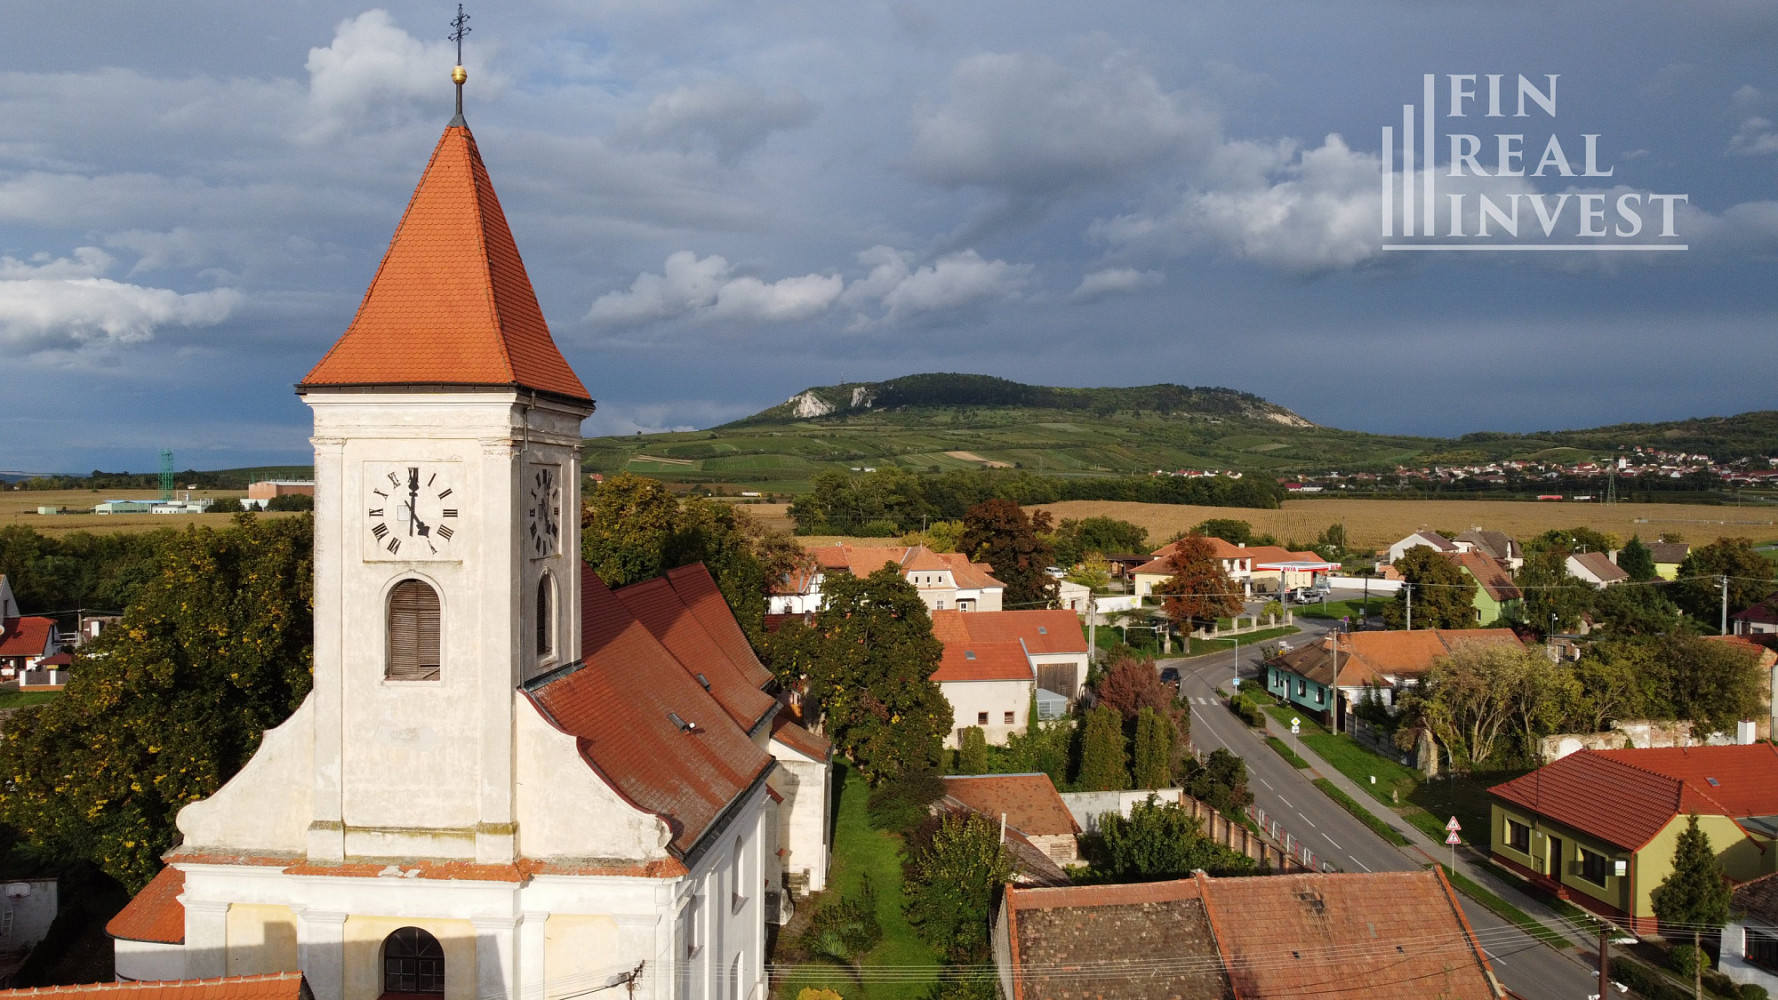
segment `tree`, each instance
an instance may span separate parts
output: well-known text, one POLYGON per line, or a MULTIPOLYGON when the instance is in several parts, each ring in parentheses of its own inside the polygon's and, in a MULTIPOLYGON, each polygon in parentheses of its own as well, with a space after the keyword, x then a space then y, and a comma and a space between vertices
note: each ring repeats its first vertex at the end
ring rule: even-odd
POLYGON ((1216 748, 1202 761, 1192 760, 1182 786, 1186 793, 1231 818, 1240 816, 1254 798, 1248 787, 1246 763, 1243 759, 1224 748, 1216 748))
POLYGON ((1463 643, 1446 656, 1437 658, 1421 684, 1407 690, 1401 695, 1400 712, 1411 725, 1404 733, 1421 726, 1450 753, 1454 768, 1461 771, 1494 760, 1510 727, 1532 730, 1535 737, 1539 726, 1547 717, 1542 712, 1560 713, 1561 705, 1545 705, 1542 700, 1559 689, 1549 672, 1557 669, 1542 651, 1501 644, 1463 643))
POLYGON ((1213 622, 1220 617, 1238 614, 1243 606, 1240 589, 1231 581, 1209 542, 1203 535, 1192 533, 1177 541, 1166 565, 1172 575, 1155 587, 1156 593, 1165 595, 1164 608, 1169 618, 1185 627, 1196 627, 1197 623, 1213 622))
POLYGON ((1411 586, 1411 622, 1414 628, 1463 629, 1477 625, 1474 601, 1477 584, 1455 564, 1427 546, 1413 546, 1393 563, 1408 586, 1397 592, 1394 602, 1382 607, 1382 616, 1388 628, 1399 629, 1407 627, 1409 615, 1407 603, 1411 586))
POLYGON ((1125 756, 1125 738, 1117 710, 1101 704, 1089 712, 1082 732, 1079 771, 1075 784, 1080 791, 1121 790, 1130 786, 1125 756))
POLYGON ((1097 554, 1089 554, 1074 564, 1065 577, 1070 581, 1088 588, 1089 594, 1095 596, 1105 592, 1111 581, 1111 565, 1104 557, 1097 554))
POLYGON ((1602 642, 1591 645, 1572 669, 1582 692, 1576 704, 1575 725, 1582 732, 1603 732, 1612 720, 1649 718, 1657 715, 1652 707, 1657 698, 1653 691, 1656 679, 1650 663, 1639 662, 1638 654, 1645 650, 1653 651, 1651 644, 1602 642))
POLYGON ((1143 708, 1150 708, 1159 713, 1166 713, 1171 709, 1172 695, 1161 682, 1153 658, 1140 659, 1126 653, 1117 656, 1105 674, 1099 679, 1095 688, 1099 705, 1115 709, 1126 723, 1133 722, 1143 708))
POLYGON ((1173 743, 1171 722, 1148 707, 1143 707, 1136 720, 1133 759, 1134 786, 1138 788, 1164 788, 1172 785, 1171 763, 1173 743))
POLYGON ((1596 598, 1595 589, 1567 573, 1565 562, 1568 553, 1560 549, 1546 548, 1540 551, 1528 553, 1517 579, 1526 595, 1524 615, 1526 624, 1545 636, 1556 631, 1578 632, 1582 620, 1596 598))
POLYGON ((1045 510, 1029 516, 1012 500, 992 499, 971 507, 963 516, 966 529, 959 546, 972 560, 988 562, 995 577, 1006 584, 1002 603, 1014 607, 1027 607, 1045 604, 1056 597, 1056 581, 1044 571, 1054 562, 1054 551, 1038 535, 1050 529, 1050 515, 1045 510))
POLYGON ((1592 616, 1594 626, 1613 636, 1661 635, 1680 630, 1683 621, 1678 607, 1668 600, 1659 587, 1648 585, 1615 585, 1602 588, 1593 595, 1592 616))
POLYGON ((1128 521, 1101 516, 1082 519, 1063 519, 1053 537, 1054 548, 1059 565, 1072 566, 1092 553, 1107 554, 1124 554, 1147 551, 1147 530, 1128 521))
POLYGON ((1728 612, 1733 615, 1773 593, 1775 568, 1773 563, 1762 556, 1746 538, 1719 538, 1714 542, 1691 550, 1679 567, 1677 578, 1669 587, 1673 601, 1707 628, 1714 628, 1720 624, 1722 595, 1721 578, 1728 577, 1728 612))
POLYGON ((846 896, 817 910, 800 938, 800 943, 809 952, 852 967, 856 974, 858 962, 882 940, 882 930, 877 915, 877 896, 869 876, 865 873, 856 896, 846 896))
POLYGON ((805 711, 812 711, 829 740, 857 765, 862 775, 874 785, 905 770, 938 767, 942 739, 954 720, 951 708, 931 678, 942 656, 942 645, 932 635, 930 614, 917 591, 892 564, 862 579, 843 573, 828 575, 823 588, 823 605, 810 627, 792 621, 772 636, 766 646, 775 675, 792 679, 805 693, 805 711))
POLYGON ((1348 552, 1348 535, 1343 523, 1335 522, 1323 530, 1318 537, 1313 549, 1325 559, 1338 559, 1348 552))
POLYGON ((1653 640, 1661 690, 1675 718, 1687 720, 1705 731, 1732 733, 1736 722, 1763 714, 1761 691, 1766 681, 1757 667, 1758 652, 1741 646, 1706 640, 1687 634, 1653 640))
POLYGON ((1075 734, 1073 721, 1065 719, 1049 722, 1035 722, 1025 732, 1009 734, 1006 745, 1006 759, 1010 768, 1018 772, 1047 774, 1058 788, 1067 787, 1071 748, 1075 734))
POLYGON ((791 538, 780 531, 760 525, 734 505, 705 498, 678 499, 658 481, 625 473, 606 481, 595 489, 582 510, 582 557, 609 586, 616 587, 651 579, 669 570, 698 562, 705 563, 740 625, 757 646, 762 637, 768 584, 793 569, 804 556, 791 538))
POLYGON ((1228 518, 1212 518, 1204 521, 1192 528, 1190 532, 1224 540, 1237 545, 1243 545, 1253 543, 1255 539, 1250 523, 1244 520, 1228 518))
POLYGON ((1112 811, 1101 816, 1099 825, 1103 856, 1095 866, 1116 881, 1149 881, 1184 877, 1198 868, 1216 875, 1253 875, 1257 866, 1251 858, 1218 845, 1203 835, 1199 822, 1176 803, 1158 803, 1152 794, 1145 802, 1136 803, 1127 819, 1112 811))
POLYGON ((257 748, 263 731, 284 721, 310 691, 312 666, 313 522, 306 516, 263 520, 243 513, 228 529, 192 528, 170 537, 158 570, 115 627, 81 650, 65 693, 53 702, 11 715, 0 737, 0 773, 9 777, 10 790, 0 801, 0 816, 30 842, 54 856, 90 860, 134 892, 161 868, 160 855, 174 843, 177 810, 212 794, 241 768, 257 748))
POLYGON ((958 552, 960 543, 966 528, 961 520, 941 520, 931 522, 921 531, 913 531, 905 533, 902 538, 903 543, 910 546, 923 545, 935 552, 942 553, 958 552))
POLYGON ((904 873, 905 913, 920 937, 954 963, 972 963, 987 957, 992 911, 998 891, 1011 879, 1014 869, 1012 858, 1000 841, 997 826, 983 815, 969 814, 946 814, 938 820, 928 839, 910 852, 904 873))
MULTIPOLYGON (((1704 928, 1719 928, 1729 921, 1731 894, 1722 866, 1710 844, 1708 835, 1699 828, 1698 817, 1695 813, 1688 816, 1686 829, 1680 833, 1676 845, 1672 872, 1651 893, 1652 908, 1660 924, 1670 928, 1690 930, 1694 948, 1700 948, 1704 928)), ((1694 969, 1694 996, 1702 999, 1701 974, 1703 962, 1698 962, 1694 969)))
POLYGON ((1633 535, 1632 539, 1618 552, 1617 565, 1635 582, 1644 582, 1656 579, 1657 575, 1654 561, 1651 550, 1641 541, 1639 535, 1633 535))
POLYGON ((962 774, 977 775, 987 773, 989 764, 988 757, 988 747, 983 729, 979 726, 971 726, 962 730, 959 740, 958 771, 962 774))

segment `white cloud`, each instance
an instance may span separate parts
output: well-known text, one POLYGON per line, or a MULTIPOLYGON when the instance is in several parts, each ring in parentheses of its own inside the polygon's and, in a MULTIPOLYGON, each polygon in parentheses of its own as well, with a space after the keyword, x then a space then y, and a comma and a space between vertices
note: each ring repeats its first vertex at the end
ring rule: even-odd
POLYGON ((1731 137, 1728 147, 1730 153, 1745 155, 1757 155, 1778 154, 1778 131, 1771 120, 1758 116, 1751 116, 1744 120, 1735 135, 1731 137))
POLYGON ((701 258, 690 250, 675 252, 666 259, 662 274, 645 273, 636 277, 628 291, 607 292, 596 300, 584 318, 595 325, 610 328, 628 327, 695 314, 753 322, 785 322, 809 318, 825 311, 841 294, 844 279, 837 275, 810 274, 767 283, 755 277, 734 274, 734 267, 719 254, 701 258))
POLYGON ((641 137, 651 142, 691 148, 701 141, 712 143, 720 159, 728 162, 764 142, 775 131, 793 129, 810 123, 819 111, 816 105, 794 89, 769 92, 756 83, 728 80, 679 87, 653 98, 638 130, 641 137))
POLYGON ((96 247, 78 247, 70 258, 51 259, 47 253, 39 253, 24 261, 8 256, 0 257, 0 281, 11 281, 35 279, 68 279, 92 277, 103 274, 113 266, 115 260, 111 255, 96 247))
POLYGON ((983 53, 961 60, 951 76, 949 102, 917 108, 913 117, 914 136, 910 164, 916 175, 948 187, 980 185, 1023 196, 1044 195, 1110 180, 1167 158, 1200 154, 1212 147, 1217 135, 1217 118, 1185 95, 1165 90, 1147 70, 1120 53, 1087 70, 1074 69, 1044 55, 1025 53, 983 53))
MULTIPOLYGON (((443 39, 424 43, 397 26, 387 10, 373 9, 339 23, 328 47, 310 48, 306 62, 311 110, 318 118, 317 127, 324 130, 351 124, 355 130, 403 119, 411 112, 413 104, 426 98, 435 101, 447 92, 449 68, 456 62, 453 46, 443 39)), ((474 86, 483 91, 498 87, 498 81, 484 73, 477 62, 468 64, 474 86)))
POLYGON ((20 353, 138 343, 152 339, 158 328, 212 326, 225 320, 243 300, 232 288, 185 294, 94 277, 0 279, 0 344, 20 353))
POLYGON ((886 311, 882 320, 892 323, 927 314, 951 311, 990 300, 1006 300, 1018 298, 1029 283, 1034 265, 984 259, 973 249, 941 256, 931 263, 910 270, 907 256, 899 253, 881 254, 889 248, 872 248, 878 262, 867 279, 869 290, 885 289, 876 297, 886 311))
POLYGON ((1164 284, 1165 277, 1161 272, 1140 270, 1128 267, 1117 267, 1098 270, 1085 274, 1079 285, 1069 298, 1075 301, 1091 301, 1115 295, 1129 294, 1164 284))

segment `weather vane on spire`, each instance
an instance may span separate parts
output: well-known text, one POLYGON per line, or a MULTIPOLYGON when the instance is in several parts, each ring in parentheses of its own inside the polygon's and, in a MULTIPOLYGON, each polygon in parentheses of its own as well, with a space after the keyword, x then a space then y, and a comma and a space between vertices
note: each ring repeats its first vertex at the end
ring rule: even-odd
POLYGON ((463 86, 467 79, 467 73, 462 64, 462 44, 464 36, 472 30, 467 24, 471 17, 463 11, 463 5, 459 3, 457 16, 450 22, 455 30, 448 36, 448 40, 455 41, 457 48, 457 63, 452 72, 452 78, 456 86, 456 116, 452 124, 463 124, 462 94, 463 86))

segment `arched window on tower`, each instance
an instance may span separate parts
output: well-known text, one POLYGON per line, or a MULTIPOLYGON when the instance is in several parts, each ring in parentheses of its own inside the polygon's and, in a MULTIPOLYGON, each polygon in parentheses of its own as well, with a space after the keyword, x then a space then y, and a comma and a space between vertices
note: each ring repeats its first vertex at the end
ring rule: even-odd
POLYGON ((445 987, 445 962, 442 947, 434 936, 419 928, 408 926, 394 931, 383 941, 383 994, 443 995, 445 987))
POLYGON ((539 580, 535 605, 536 654, 541 659, 548 657, 554 650, 555 621, 554 616, 554 590, 552 576, 546 571, 539 580))
POLYGON ((438 680, 440 676, 440 603, 437 591, 423 581, 410 579, 396 584, 389 597, 386 678, 390 680, 438 680))

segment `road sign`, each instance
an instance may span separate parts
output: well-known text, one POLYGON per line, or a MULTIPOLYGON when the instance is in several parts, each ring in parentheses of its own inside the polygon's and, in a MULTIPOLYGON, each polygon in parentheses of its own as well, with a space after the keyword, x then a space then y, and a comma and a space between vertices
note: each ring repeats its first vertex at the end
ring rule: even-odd
POLYGON ((1445 844, 1454 846, 1462 842, 1458 833, 1453 830, 1448 835, 1445 840, 1445 844))
POLYGON ((1453 815, 1445 826, 1446 830, 1452 833, 1459 832, 1462 828, 1456 817, 1453 815))
POLYGON ((1293 735, 1300 735, 1300 718, 1293 717, 1291 721, 1291 731, 1293 735))

